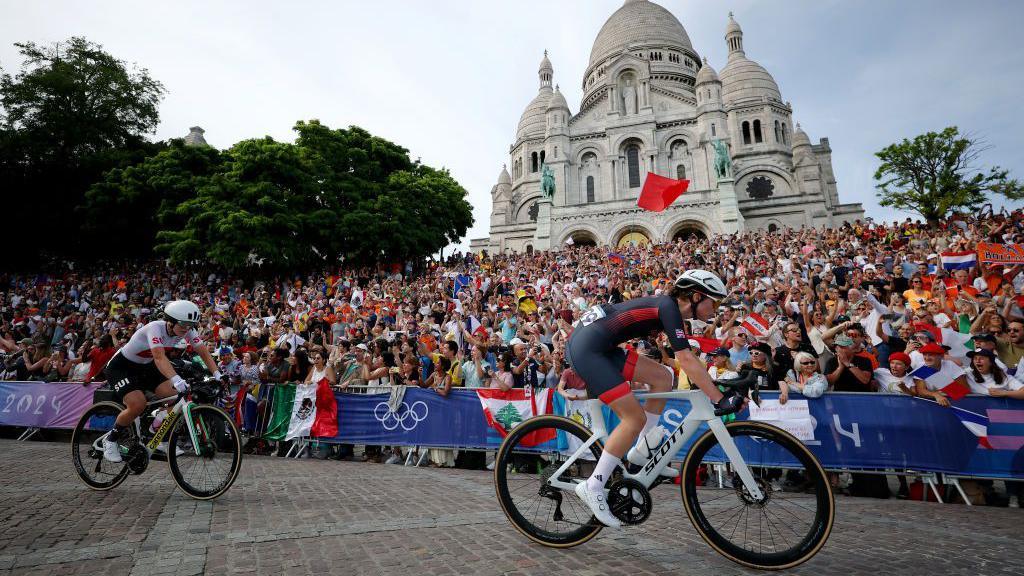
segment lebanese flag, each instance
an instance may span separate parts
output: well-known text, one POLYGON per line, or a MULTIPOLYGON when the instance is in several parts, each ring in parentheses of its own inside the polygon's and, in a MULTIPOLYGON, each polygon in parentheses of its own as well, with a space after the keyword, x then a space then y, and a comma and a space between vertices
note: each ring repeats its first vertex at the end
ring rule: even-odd
POLYGON ((950 271, 962 269, 966 270, 977 266, 977 253, 974 251, 962 251, 960 252, 944 252, 940 254, 940 260, 944 269, 950 271))
POLYGON ((718 348, 722 346, 721 340, 710 338, 692 336, 688 338, 699 343, 701 352, 706 353, 711 353, 718 348))
MULTIPOLYGON (((503 391, 499 389, 476 389, 487 422, 503 438, 517 425, 534 416, 550 412, 552 389, 545 388, 534 393, 529 387, 503 391)), ((556 438, 556 431, 553 429, 539 430, 528 435, 521 441, 523 446, 530 448, 556 438)))
POLYGON ((327 378, 322 378, 317 386, 315 404, 315 415, 309 435, 313 437, 337 437, 339 428, 337 400, 327 378))
POLYGON ((640 195, 637 203, 638 207, 648 211, 661 212, 687 190, 690 180, 677 180, 664 177, 648 172, 640 195))
POLYGON ((760 314, 751 312, 743 321, 741 327, 745 329, 756 337, 763 336, 769 329, 767 321, 760 314))
POLYGON ((957 401, 961 399, 970 392, 969 387, 956 381, 956 379, 960 374, 954 372, 947 368, 945 361, 942 368, 937 370, 926 365, 921 366, 909 374, 914 378, 924 380, 930 389, 936 389, 946 394, 952 400, 957 401))

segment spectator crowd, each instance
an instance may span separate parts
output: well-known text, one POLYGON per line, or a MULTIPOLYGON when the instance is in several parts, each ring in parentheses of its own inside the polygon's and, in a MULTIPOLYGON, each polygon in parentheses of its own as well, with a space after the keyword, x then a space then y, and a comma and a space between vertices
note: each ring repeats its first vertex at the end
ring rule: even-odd
MULTIPOLYGON (((688 327, 714 378, 726 378, 747 366, 772 374, 767 387, 780 390, 782 403, 796 393, 812 399, 830 391, 879 392, 916 395, 948 406, 947 394, 910 373, 923 364, 947 372, 976 394, 1024 398, 1024 385, 1014 376, 1024 352, 1024 276, 1021 266, 976 264, 967 268, 945 270, 941 254, 975 252, 979 243, 1024 244, 1024 212, 959 215, 931 226, 911 219, 889 224, 857 221, 834 228, 786 229, 616 247, 571 245, 556 251, 521 254, 461 254, 420 267, 410 263, 260 278, 236 277, 215 271, 171 269, 162 262, 113 265, 32 275, 0 274, 0 350, 5 380, 102 381, 104 365, 135 329, 158 316, 162 302, 180 298, 196 301, 205 313, 200 335, 211 345, 233 387, 254 394, 262 384, 327 379, 336 389, 383 391, 396 384, 429 388, 444 396, 456 387, 551 387, 567 397, 579 398, 585 387, 564 361, 564 347, 577 319, 592 306, 663 293, 683 269, 702 268, 718 273, 732 292, 709 321, 689 320, 688 327)), ((628 344, 671 367, 674 361, 663 334, 628 344)), ((679 374, 679 387, 689 387, 685 375, 679 374)))

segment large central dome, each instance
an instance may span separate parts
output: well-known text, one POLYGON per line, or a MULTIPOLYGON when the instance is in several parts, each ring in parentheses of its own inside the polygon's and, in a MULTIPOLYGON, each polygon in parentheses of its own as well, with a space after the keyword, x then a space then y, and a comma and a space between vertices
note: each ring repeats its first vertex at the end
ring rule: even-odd
POLYGON ((693 51, 690 39, 679 20, 665 8, 646 0, 626 0, 625 4, 608 18, 598 34, 592 48, 588 68, 607 57, 619 53, 629 46, 665 45, 678 46, 693 51))

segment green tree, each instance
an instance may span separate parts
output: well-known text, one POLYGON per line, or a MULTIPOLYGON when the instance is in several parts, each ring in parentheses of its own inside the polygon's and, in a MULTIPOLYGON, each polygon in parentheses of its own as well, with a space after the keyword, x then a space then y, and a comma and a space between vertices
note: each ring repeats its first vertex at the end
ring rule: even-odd
POLYGON ((117 243, 108 244, 103 256, 136 258, 151 255, 155 242, 157 231, 163 228, 180 229, 186 221, 174 211, 178 205, 195 197, 199 188, 205 185, 211 176, 219 171, 222 165, 222 155, 217 149, 207 146, 188 146, 180 139, 172 139, 165 149, 135 165, 109 170, 100 182, 93 184, 86 193, 84 205, 80 211, 84 230, 94 236, 100 236, 112 230, 117 230, 117 243))
POLYGON ((958 209, 976 209, 988 201, 988 193, 997 193, 1009 199, 1024 199, 1024 190, 1018 180, 1008 178, 1008 171, 993 166, 986 173, 975 165, 985 148, 977 140, 960 134, 957 127, 949 127, 940 132, 930 132, 890 145, 875 154, 882 161, 874 176, 876 181, 881 205, 916 212, 930 222, 937 222, 958 209))
POLYGON ((7 192, 4 199, 8 214, 9 234, 14 237, 31 238, 33 247, 31 258, 38 258, 38 249, 64 255, 78 247, 87 251, 87 244, 76 237, 79 228, 75 208, 82 203, 86 189, 110 168, 128 166, 156 151, 155 146, 146 142, 144 135, 153 131, 158 123, 158 105, 165 88, 144 69, 132 68, 84 38, 75 37, 46 47, 30 42, 15 44, 24 60, 17 75, 0 73, 0 178, 7 192))
POLYGON ((356 127, 333 130, 315 121, 298 123, 295 128, 299 135, 294 145, 267 139, 242 141, 224 153, 220 170, 197 187, 197 196, 173 207, 166 206, 158 212, 166 224, 179 217, 180 226, 168 226, 158 236, 158 249, 178 262, 211 261, 237 271, 257 263, 264 268, 291 269, 335 263, 344 258, 347 263, 393 262, 424 257, 459 239, 472 224, 471 205, 465 200, 466 192, 447 172, 410 161, 407 150, 356 127))

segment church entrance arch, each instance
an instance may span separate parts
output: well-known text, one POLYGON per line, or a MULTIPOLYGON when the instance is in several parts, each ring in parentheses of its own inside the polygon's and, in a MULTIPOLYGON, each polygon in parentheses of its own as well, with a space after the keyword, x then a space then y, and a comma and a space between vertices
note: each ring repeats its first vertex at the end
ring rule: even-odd
POLYGON ((696 221, 691 220, 682 222, 676 225, 670 237, 673 243, 679 240, 686 241, 695 236, 698 240, 703 240, 707 239, 708 235, 704 225, 696 221))
POLYGON ((584 230, 578 230, 570 233, 567 238, 572 241, 571 244, 566 241, 566 245, 572 247, 592 247, 597 245, 597 239, 590 231, 584 230))
POLYGON ((632 246, 645 246, 652 241, 648 232, 642 228, 638 227, 628 227, 620 232, 615 244, 617 248, 622 248, 632 246))

